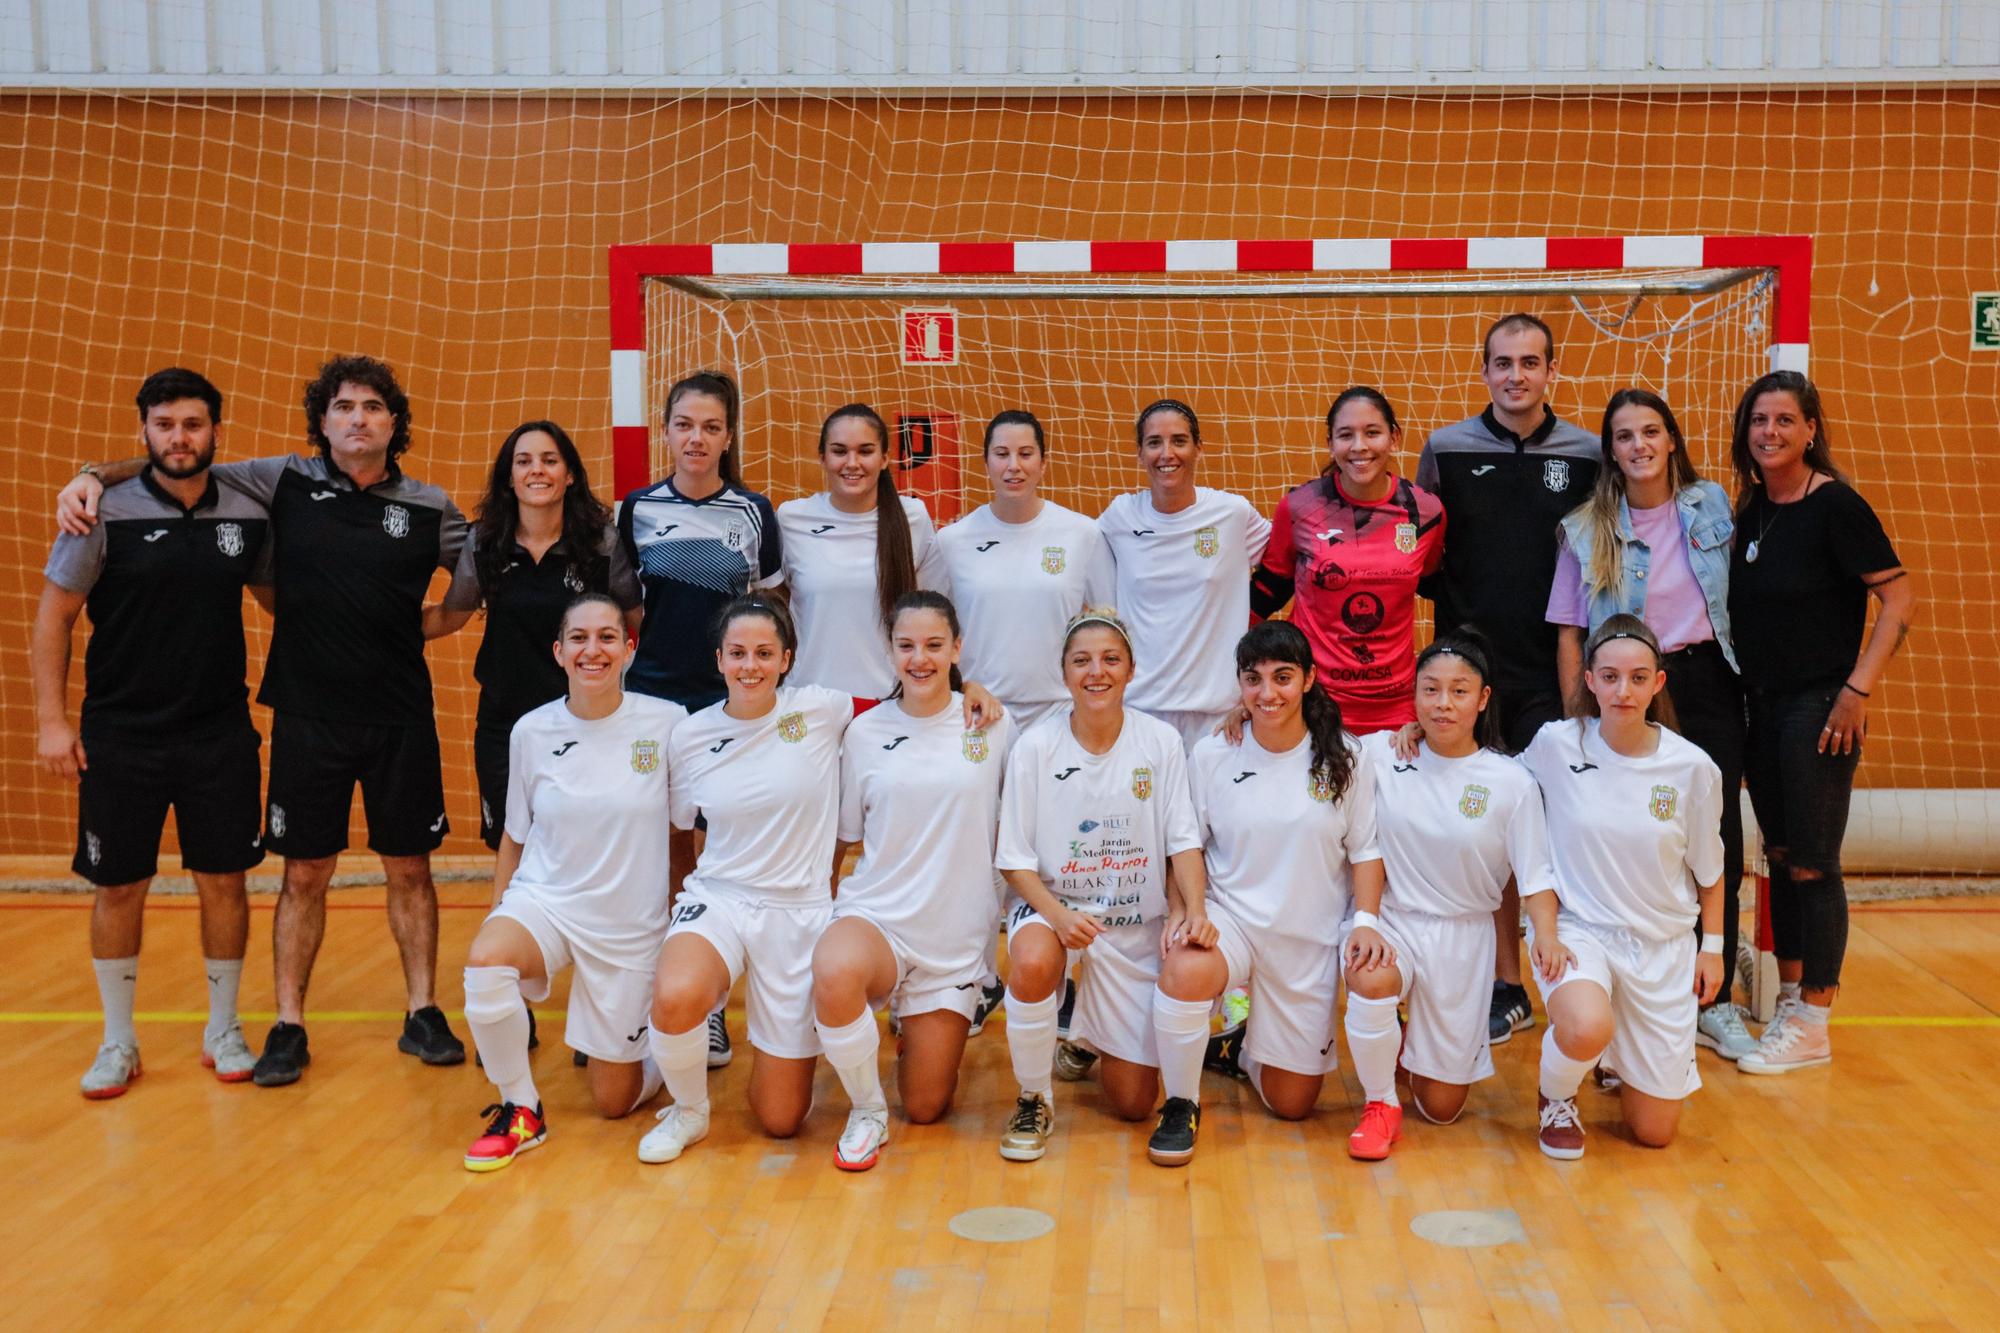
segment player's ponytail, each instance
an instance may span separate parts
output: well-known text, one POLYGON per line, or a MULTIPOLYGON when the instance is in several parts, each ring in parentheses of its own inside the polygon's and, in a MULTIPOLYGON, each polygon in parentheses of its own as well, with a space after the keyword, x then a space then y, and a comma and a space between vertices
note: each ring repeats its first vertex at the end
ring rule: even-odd
POLYGON ((1302 632, 1288 621, 1266 621, 1251 628, 1238 642, 1236 656, 1238 675, 1267 663, 1282 663, 1296 666, 1309 677, 1300 708, 1311 742, 1311 774, 1316 784, 1324 784, 1333 802, 1341 800, 1353 779, 1354 757, 1347 744, 1339 705, 1318 681, 1309 643, 1302 632))
POLYGON ((824 457, 828 434, 834 423, 847 417, 869 422, 876 431, 884 459, 877 481, 876 512, 877 519, 876 566, 879 616, 882 633, 889 632, 897 600, 917 587, 913 546, 909 526, 894 481, 888 430, 883 418, 869 405, 854 403, 840 407, 826 418, 820 430, 818 452, 824 457))
POLYGON ((1499 720, 1499 692, 1492 668, 1493 650, 1485 635, 1472 626, 1467 625, 1435 638, 1416 656, 1415 673, 1420 675, 1428 664, 1442 656, 1451 656, 1462 662, 1480 678, 1481 683, 1489 692, 1486 704, 1473 724, 1473 738, 1480 747, 1504 753, 1506 748, 1499 720))
MULTIPOLYGON (((1589 674, 1598 652, 1608 643, 1618 640, 1635 640, 1650 651, 1656 671, 1663 668, 1663 652, 1656 636, 1640 617, 1623 612, 1607 618, 1587 638, 1583 654, 1583 669, 1579 677, 1577 696, 1571 700, 1572 715, 1578 718, 1579 738, 1584 734, 1584 719, 1601 716, 1596 696, 1588 688, 1589 674)), ((1680 731, 1677 715, 1667 689, 1661 688, 1648 705, 1646 720, 1676 731, 1680 731)))
POLYGON ((678 400, 684 396, 692 394, 716 398, 724 407, 728 441, 718 465, 719 475, 727 486, 743 489, 739 453, 740 394, 732 377, 718 371, 697 371, 674 384, 669 390, 664 416, 669 423, 678 400))
MULTIPOLYGON (((915 589, 900 596, 891 610, 889 630, 892 640, 896 624, 904 614, 919 611, 933 611, 946 621, 951 639, 955 645, 962 639, 962 631, 955 604, 943 594, 928 589, 915 589)), ((950 690, 962 693, 964 684, 959 665, 955 661, 949 668, 948 678, 950 690)), ((903 695, 900 679, 888 697, 899 698, 903 695)))

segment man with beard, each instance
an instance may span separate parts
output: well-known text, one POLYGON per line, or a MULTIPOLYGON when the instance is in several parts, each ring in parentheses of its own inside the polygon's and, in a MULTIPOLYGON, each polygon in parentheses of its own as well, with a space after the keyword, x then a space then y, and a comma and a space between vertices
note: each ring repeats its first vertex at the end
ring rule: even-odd
POLYGON ((201 374, 174 367, 149 375, 136 397, 148 463, 140 473, 103 491, 97 524, 84 535, 59 534, 49 559, 31 643, 40 763, 78 786, 78 828, 73 869, 96 887, 89 939, 104 1012, 104 1041, 80 1086, 86 1099, 116 1098, 141 1072, 133 1016, 143 905, 154 875, 165 817, 174 809, 184 867, 192 874, 200 901, 200 934, 211 1003, 200 1058, 224 1083, 247 1080, 255 1063, 237 1019, 236 998, 249 927, 244 872, 261 861, 259 741, 247 709, 242 593, 266 538, 267 508, 235 489, 219 487, 210 469, 221 433, 222 395, 201 374), (73 625, 86 608, 91 622, 80 727, 71 726, 66 708, 73 625))

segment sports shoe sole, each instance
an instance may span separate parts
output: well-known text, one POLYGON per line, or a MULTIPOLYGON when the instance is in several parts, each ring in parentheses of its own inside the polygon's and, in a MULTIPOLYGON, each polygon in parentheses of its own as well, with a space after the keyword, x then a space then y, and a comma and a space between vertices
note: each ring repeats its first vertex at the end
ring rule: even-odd
POLYGON ((1697 1032, 1696 1043, 1698 1047, 1714 1052, 1726 1060, 1733 1062, 1745 1058, 1754 1051, 1754 1042, 1751 1050, 1747 1050, 1738 1055, 1728 1055, 1721 1042, 1703 1033, 1697 1032))
POLYGON ((1509 1020, 1510 1026, 1498 1036, 1492 1034, 1489 1027, 1489 1046, 1495 1046, 1508 1043, 1515 1033, 1532 1028, 1535 1023, 1531 1012, 1527 1017, 1509 1020))
POLYGON ((1538 1140, 1538 1144, 1542 1153, 1546 1156, 1556 1160, 1576 1160, 1584 1157, 1584 1149, 1580 1147, 1575 1149, 1558 1149, 1538 1140))
POLYGON ((1192 1146, 1185 1150, 1156 1150, 1149 1145, 1147 1152, 1149 1160, 1154 1164, 1164 1167, 1185 1167, 1192 1159, 1196 1151, 1192 1146))
POLYGON ((464 1064, 465 1054, 462 1048, 454 1052, 448 1049, 440 1052, 428 1051, 406 1036, 399 1037, 397 1045, 400 1052, 417 1057, 424 1064, 435 1067, 448 1067, 464 1064))
POLYGON ((1019 1162, 1028 1162, 1040 1160, 1046 1153, 1046 1145, 1032 1149, 1014 1148, 1004 1145, 998 1150, 1004 1160, 1019 1162))
POLYGON ((129 1089, 130 1085, 138 1080, 143 1070, 136 1064, 126 1082, 122 1084, 107 1088, 81 1091, 82 1097, 89 1100, 110 1100, 124 1095, 129 1089))
POLYGON ((1779 1065, 1754 1065, 1748 1062, 1751 1058, 1747 1056, 1737 1062, 1737 1067, 1740 1072, 1757 1075, 1776 1076, 1811 1068, 1828 1065, 1833 1061, 1830 1055, 1786 1063, 1779 1065))
POLYGON ((297 1082, 301 1079, 305 1070, 312 1062, 309 1054, 294 1068, 276 1075, 260 1076, 253 1067, 251 1081, 258 1086, 266 1088, 288 1086, 297 1082))
POLYGON ((882 1145, 878 1144, 865 1159, 852 1160, 846 1159, 836 1150, 834 1157, 834 1164, 837 1169, 848 1172, 861 1172, 871 1169, 879 1161, 882 1145))
POLYGON ((217 1071, 213 1056, 204 1052, 201 1058, 202 1066, 214 1072, 217 1081, 227 1084, 241 1083, 250 1080, 253 1070, 243 1070, 227 1073, 217 1071))
POLYGON ((1395 1144, 1400 1142, 1401 1135, 1399 1133, 1390 1140, 1389 1144, 1376 1151, 1359 1150, 1351 1137, 1348 1144, 1348 1154, 1351 1159, 1361 1161, 1379 1161, 1388 1159, 1395 1144))
POLYGON ((521 1142, 512 1153, 505 1157, 476 1159, 469 1156, 464 1158, 465 1169, 471 1172, 482 1174, 494 1172, 505 1168, 523 1153, 542 1145, 547 1137, 545 1132, 532 1139, 521 1142))

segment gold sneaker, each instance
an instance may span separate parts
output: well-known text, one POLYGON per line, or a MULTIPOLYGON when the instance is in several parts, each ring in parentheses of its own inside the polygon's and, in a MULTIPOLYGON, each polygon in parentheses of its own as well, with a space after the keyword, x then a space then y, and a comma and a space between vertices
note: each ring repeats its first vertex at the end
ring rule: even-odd
POLYGON ((1041 1093, 1022 1093, 1000 1142, 1000 1154, 1004 1159, 1012 1161, 1032 1161, 1040 1159, 1045 1153, 1053 1127, 1053 1113, 1048 1101, 1041 1093))

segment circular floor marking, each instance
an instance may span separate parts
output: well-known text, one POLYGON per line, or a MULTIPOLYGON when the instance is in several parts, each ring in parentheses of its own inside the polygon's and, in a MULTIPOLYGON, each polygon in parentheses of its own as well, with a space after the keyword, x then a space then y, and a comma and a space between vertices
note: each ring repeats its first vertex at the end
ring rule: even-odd
POLYGON ((947 1226, 953 1234, 965 1239, 984 1242, 1016 1242, 1030 1240, 1047 1234, 1054 1229, 1053 1217, 1034 1209, 997 1206, 967 1210, 951 1218, 947 1226))
POLYGON ((1484 1247, 1526 1242, 1526 1236, 1518 1214, 1509 1208, 1471 1211, 1446 1210, 1420 1214, 1413 1218, 1410 1225, 1412 1232, 1421 1238, 1442 1246, 1461 1248, 1484 1247))

